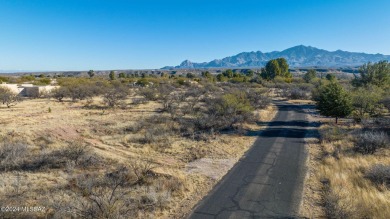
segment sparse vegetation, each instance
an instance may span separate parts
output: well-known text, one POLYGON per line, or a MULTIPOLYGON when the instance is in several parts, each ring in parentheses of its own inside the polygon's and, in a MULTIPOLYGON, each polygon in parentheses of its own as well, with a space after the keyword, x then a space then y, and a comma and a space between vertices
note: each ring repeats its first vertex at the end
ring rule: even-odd
POLYGON ((21 101, 21 98, 16 94, 9 89, 8 88, 4 88, 0 87, 0 99, 1 103, 5 105, 9 108, 16 105, 21 101))
MULTIPOLYGON (((351 116, 346 118, 341 124, 333 124, 324 118, 320 118, 323 123, 320 129, 320 142, 311 144, 310 154, 314 166, 309 179, 311 198, 322 204, 309 204, 313 207, 323 210, 325 218, 387 218, 389 214, 390 197, 388 192, 389 180, 389 126, 389 112, 386 107, 386 94, 388 90, 388 84, 384 83, 386 76, 387 61, 378 63, 368 63, 360 68, 361 77, 357 76, 352 80, 336 79, 328 76, 328 82, 319 80, 319 88, 313 90, 313 98, 318 101, 322 98, 324 102, 333 107, 324 110, 319 107, 320 111, 323 115, 330 116, 329 112, 341 105, 350 102, 343 110, 350 109, 351 116), (333 93, 329 90, 337 91, 338 95, 326 95, 334 105, 330 104, 322 95, 333 93)), ((349 115, 345 112, 344 116, 349 115)))
MULTIPOLYGON (((367 217, 371 214, 381 216, 380 210, 389 203, 370 197, 380 194, 388 188, 388 162, 386 158, 389 149, 388 126, 384 118, 388 115, 387 106, 387 86, 376 83, 353 82, 336 74, 331 74, 326 79, 318 78, 315 70, 309 70, 306 74, 292 77, 287 64, 281 59, 270 61, 268 68, 261 71, 226 69, 215 73, 206 71, 199 73, 188 72, 184 75, 179 75, 175 72, 152 75, 141 71, 130 74, 111 72, 108 78, 100 73, 88 72, 88 77, 60 77, 56 79, 60 87, 51 92, 50 97, 55 99, 27 99, 11 110, 3 106, 1 118, 4 127, 0 133, 3 139, 0 149, 0 171, 7 181, 18 174, 13 189, 0 185, 0 201, 10 203, 28 201, 47 206, 51 211, 44 213, 49 217, 117 218, 156 217, 179 217, 184 211, 176 204, 183 200, 187 210, 204 195, 224 172, 215 179, 201 174, 189 174, 186 165, 203 159, 221 159, 229 162, 237 160, 254 141, 256 137, 244 136, 248 129, 258 129, 259 114, 271 111, 271 97, 293 100, 316 100, 318 108, 323 115, 343 118, 354 118, 353 122, 324 125, 321 129, 321 164, 316 174, 318 181, 322 183, 322 199, 327 216, 331 218, 352 218, 367 217), (339 188, 358 193, 369 200, 380 204, 373 206, 361 199, 353 199, 339 188), (23 180, 31 185, 39 183, 45 188, 28 192, 23 180), (53 201, 45 201, 49 195, 53 201), (344 174, 344 178, 337 175, 344 174)), ((5 80, 43 82, 47 77, 24 76, 5 80)), ((4 88, 0 93, 0 97, 7 92, 4 88)), ((9 107, 18 102, 10 101, 9 107)), ((16 216, 4 214, 0 217, 16 216)))
MULTIPOLYGON (((166 77, 156 78, 146 75, 134 76, 109 80, 96 74, 87 78, 63 77, 56 79, 60 87, 52 91, 50 96, 53 100, 40 98, 23 100, 16 110, 4 107, 0 119, 5 124, 0 133, 4 138, 0 147, 0 171, 4 179, 11 182, 17 172, 18 180, 12 188, 0 183, 0 201, 10 205, 27 203, 45 206, 48 212, 18 214, 10 213, 2 213, 0 217, 63 217, 106 218, 161 217, 177 217, 192 207, 226 171, 219 171, 217 179, 195 173, 188 174, 186 167, 189 163, 202 159, 222 159, 233 163, 254 143, 255 137, 241 135, 248 129, 247 124, 259 128, 255 123, 264 113, 269 120, 270 103, 269 92, 260 86, 250 86, 244 82, 238 86, 233 83, 215 83, 215 76, 209 73, 189 78, 166 77), (40 185, 39 188, 27 189, 27 185, 40 185), (178 202, 183 202, 183 209, 178 206, 178 202)), ((248 77, 251 75, 238 73, 233 73, 231 79, 248 77)))

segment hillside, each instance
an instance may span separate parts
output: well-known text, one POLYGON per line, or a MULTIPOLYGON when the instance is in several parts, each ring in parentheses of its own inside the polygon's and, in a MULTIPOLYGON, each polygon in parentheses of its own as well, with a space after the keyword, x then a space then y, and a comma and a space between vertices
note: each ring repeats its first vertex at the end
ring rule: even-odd
POLYGON ((327 68, 332 67, 355 67, 368 62, 376 62, 382 60, 390 60, 390 55, 360 53, 343 51, 341 50, 333 51, 329 51, 309 46, 299 45, 279 52, 277 51, 266 53, 260 51, 254 52, 243 52, 236 55, 220 59, 216 59, 209 62, 197 63, 186 60, 179 65, 174 67, 165 67, 162 69, 168 69, 172 68, 179 69, 204 68, 238 68, 257 67, 261 67, 265 65, 265 63, 271 59, 282 57, 287 59, 291 67, 323 67, 327 68))

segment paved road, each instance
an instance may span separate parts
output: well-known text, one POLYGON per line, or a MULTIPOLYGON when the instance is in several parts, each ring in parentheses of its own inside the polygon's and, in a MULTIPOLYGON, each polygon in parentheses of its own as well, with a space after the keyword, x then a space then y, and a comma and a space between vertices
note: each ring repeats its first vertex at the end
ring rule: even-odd
POLYGON ((265 131, 250 133, 250 134, 259 136, 252 148, 241 159, 205 198, 198 204, 188 218, 195 219, 222 218, 297 218, 301 197, 304 179, 306 154, 304 147, 304 138, 309 127, 315 128, 319 125, 307 121, 306 109, 311 108, 311 106, 305 105, 292 105, 281 101, 275 102, 279 109, 278 113, 273 121, 269 123, 269 127, 265 131))

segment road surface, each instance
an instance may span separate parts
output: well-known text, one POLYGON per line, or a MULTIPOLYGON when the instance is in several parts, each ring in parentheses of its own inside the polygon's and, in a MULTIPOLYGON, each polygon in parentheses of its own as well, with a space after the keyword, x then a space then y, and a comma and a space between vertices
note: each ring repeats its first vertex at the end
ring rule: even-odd
POLYGON ((280 101, 275 102, 279 111, 272 122, 268 123, 268 128, 262 131, 250 133, 250 134, 259 136, 255 143, 252 147, 203 200, 199 202, 189 216, 190 219, 227 218, 298 218, 298 213, 304 181, 305 171, 305 162, 307 156, 304 145, 304 138, 307 134, 308 128, 316 128, 318 124, 307 121, 306 109, 312 108, 312 106, 306 105, 295 105, 280 101))

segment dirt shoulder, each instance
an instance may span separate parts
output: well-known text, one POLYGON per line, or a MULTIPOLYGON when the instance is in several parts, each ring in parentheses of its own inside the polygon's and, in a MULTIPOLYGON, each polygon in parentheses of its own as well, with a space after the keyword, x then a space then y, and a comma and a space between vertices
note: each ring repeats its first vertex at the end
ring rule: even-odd
MULTIPOLYGON (((306 165, 306 174, 302 194, 302 198, 299 213, 300 216, 306 218, 325 218, 324 210, 322 206, 323 199, 322 194, 322 184, 318 179, 316 175, 317 172, 320 167, 322 152, 319 142, 319 138, 318 127, 313 127, 308 127, 305 138, 305 146, 307 154, 306 165)), ((305 109, 307 115, 307 119, 309 123, 318 123, 319 126, 321 122, 321 117, 316 111, 314 107, 314 102, 309 100, 289 100, 290 103, 297 104, 312 105, 313 107, 305 109)))

